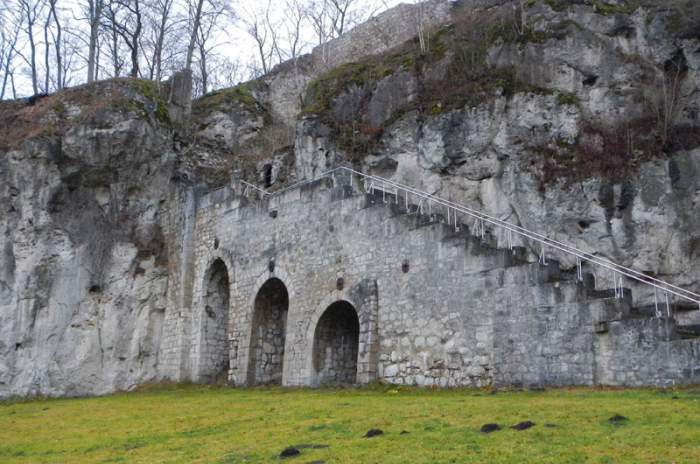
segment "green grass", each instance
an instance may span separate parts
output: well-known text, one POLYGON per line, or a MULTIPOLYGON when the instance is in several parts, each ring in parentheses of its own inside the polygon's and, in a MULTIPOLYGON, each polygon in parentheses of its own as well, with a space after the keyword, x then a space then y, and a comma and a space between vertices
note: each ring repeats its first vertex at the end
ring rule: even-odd
POLYGON ((619 390, 615 391, 578 389, 537 392, 490 392, 477 390, 453 390, 433 391, 379 387, 366 389, 328 390, 239 389, 181 386, 85 399, 36 400, 0 403, 0 463, 52 462, 207 463, 253 463, 278 461, 278 454, 289 445, 324 445, 328 447, 303 447, 300 455, 284 462, 371 463, 479 463, 611 463, 630 462, 687 463, 700 462, 700 391, 619 390), (500 423, 504 429, 487 435, 478 431, 483 424, 492 422, 500 423), (521 432, 507 427, 527 419, 536 423, 535 427, 521 432), (382 428, 384 435, 372 438, 362 438, 368 428, 382 428), (610 424, 607 419, 618 413, 630 419, 621 425, 610 424))

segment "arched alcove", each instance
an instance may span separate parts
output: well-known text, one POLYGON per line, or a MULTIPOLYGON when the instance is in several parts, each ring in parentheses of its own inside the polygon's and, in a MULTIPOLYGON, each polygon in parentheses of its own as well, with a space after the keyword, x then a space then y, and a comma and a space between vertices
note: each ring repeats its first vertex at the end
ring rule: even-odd
POLYGON ((204 381, 215 382, 227 382, 230 365, 229 354, 230 349, 228 339, 229 304, 230 286, 228 269, 222 259, 216 259, 211 265, 205 282, 204 305, 204 313, 202 317, 203 334, 202 341, 202 350, 203 354, 201 376, 204 381))
POLYGON ((248 375, 248 383, 252 385, 268 384, 281 385, 282 379, 289 298, 287 288, 281 280, 276 278, 270 278, 262 285, 255 298, 250 345, 250 353, 248 375))
POLYGON ((320 318, 315 329, 313 344, 313 366, 316 385, 343 384, 353 384, 357 382, 357 369, 360 326, 358 315, 354 307, 348 301, 337 301, 329 306, 320 318))

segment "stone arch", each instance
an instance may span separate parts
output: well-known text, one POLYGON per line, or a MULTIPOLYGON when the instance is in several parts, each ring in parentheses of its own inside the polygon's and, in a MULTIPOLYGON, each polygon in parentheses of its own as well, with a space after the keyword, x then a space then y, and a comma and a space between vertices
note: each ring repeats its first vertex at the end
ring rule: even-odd
POLYGON ((328 306, 319 319, 314 330, 312 353, 312 371, 315 385, 334 384, 353 384, 357 383, 360 325, 359 316, 354 306, 346 300, 338 300, 328 306))
POLYGON ((230 367, 229 320, 231 293, 231 281, 229 268, 222 258, 216 257, 211 262, 205 274, 202 290, 201 334, 199 376, 200 380, 207 382, 227 382, 230 367))
POLYGON ((283 378, 285 346, 290 295, 285 284, 278 277, 269 277, 260 287, 255 296, 251 326, 248 366, 248 384, 253 385, 268 384, 281 385, 283 378))
POLYGON ((379 348, 378 323, 378 290, 376 280, 370 279, 365 279, 352 285, 346 285, 343 290, 334 291, 324 297, 308 320, 303 338, 308 343, 304 343, 304 351, 299 369, 300 375, 295 380, 295 384, 316 386, 320 385, 320 380, 314 368, 314 340, 319 322, 330 306, 339 301, 345 301, 353 307, 359 320, 359 341, 357 359, 357 384, 367 384, 376 380, 379 348))

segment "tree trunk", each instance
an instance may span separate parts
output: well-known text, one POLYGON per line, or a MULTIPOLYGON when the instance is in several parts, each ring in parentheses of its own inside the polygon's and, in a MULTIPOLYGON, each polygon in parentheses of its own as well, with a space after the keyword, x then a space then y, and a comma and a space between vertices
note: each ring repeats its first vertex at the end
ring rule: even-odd
POLYGON ((36 64, 36 46, 34 40, 33 34, 30 27, 28 37, 29 35, 30 53, 30 66, 32 82, 33 91, 35 95, 39 93, 38 86, 38 80, 36 64))
POLYGON ((90 17, 90 32, 88 56, 88 83, 94 82, 98 73, 96 64, 97 62, 97 46, 100 22, 102 14, 103 0, 88 0, 89 13, 90 17))
POLYGON ((195 16, 193 19, 193 25, 191 33, 190 40, 187 50, 185 69, 190 72, 191 66, 197 36, 200 25, 201 16, 203 5, 204 0, 198 0, 195 16))
POLYGON ((131 58, 132 64, 131 77, 135 78, 139 78, 139 42, 142 26, 142 20, 139 2, 139 0, 135 0, 135 8, 134 12, 136 19, 136 27, 132 36, 131 58))
POLYGON ((57 71, 57 77, 56 86, 58 90, 62 89, 64 85, 63 78, 63 71, 62 66, 63 66, 61 50, 61 46, 62 32, 61 25, 56 13, 56 6, 57 0, 51 0, 51 12, 53 16, 57 31, 55 39, 55 48, 57 71))
MULTIPOLYGON (((50 77, 50 55, 49 38, 48 40, 51 17, 51 12, 48 13, 44 25, 43 31, 44 39, 44 59, 45 73, 44 86, 43 90, 45 93, 49 93, 50 77)), ((53 3, 54 0, 49 0, 53 3)))

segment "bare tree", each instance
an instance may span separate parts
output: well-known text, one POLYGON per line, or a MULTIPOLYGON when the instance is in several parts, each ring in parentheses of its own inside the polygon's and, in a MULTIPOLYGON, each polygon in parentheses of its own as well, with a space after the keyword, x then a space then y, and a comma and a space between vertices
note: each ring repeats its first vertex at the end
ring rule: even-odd
POLYGON ((93 82, 96 78, 98 68, 97 64, 98 60, 98 41, 104 6, 104 0, 86 0, 86 19, 89 25, 88 53, 87 64, 87 83, 93 82))
POLYGON ((201 82, 201 94, 206 94, 209 87, 209 72, 208 61, 213 50, 216 45, 211 42, 211 38, 219 19, 224 13, 224 5, 210 2, 211 9, 202 13, 196 37, 196 45, 199 57, 198 61, 200 84, 201 82))
MULTIPOLYGON (((149 79, 160 81, 162 77, 163 50, 167 37, 172 31, 174 24, 171 18, 174 0, 153 0, 149 5, 147 20, 147 25, 150 36, 152 48, 152 58, 149 65, 149 79)), ((149 57, 146 57, 147 62, 149 57)))
POLYGON ((683 79, 684 69, 678 62, 673 59, 669 61, 666 69, 662 71, 658 71, 656 76, 657 88, 653 102, 653 107, 655 111, 663 143, 665 145, 669 142, 672 130, 675 126, 679 111, 681 100, 681 84, 683 79))
POLYGON ((425 6, 423 2, 419 0, 415 0, 415 19, 417 32, 421 53, 427 53, 429 50, 429 36, 426 30, 426 15, 425 6))
POLYGON ((49 8, 45 18, 43 30, 44 42, 44 65, 45 71, 43 92, 50 92, 52 80, 51 71, 51 51, 50 42, 53 43, 56 65, 56 78, 53 82, 56 89, 60 89, 62 81, 61 46, 61 38, 62 32, 61 25, 56 12, 56 8, 57 0, 47 0, 49 8), (48 39, 51 35, 51 40, 48 39))
POLYGON ((209 61, 210 68, 209 80, 211 88, 224 88, 233 87, 239 84, 246 76, 245 69, 240 61, 225 56, 217 55, 213 55, 209 61))
POLYGON ((300 0, 286 0, 284 14, 286 20, 284 23, 284 42, 286 45, 281 54, 278 49, 280 62, 289 59, 296 60, 307 45, 303 40, 303 29, 308 19, 307 14, 307 10, 304 3, 300 0))
MULTIPOLYGON (((358 0, 311 0, 307 3, 306 10, 306 14, 310 21, 316 37, 316 42, 320 46, 339 36, 362 21, 367 16, 366 12, 359 9, 360 3, 358 0)), ((321 47, 322 61, 327 62, 328 59, 326 47, 321 47)))
POLYGON ((16 21, 9 13, 9 9, 0 10, 0 69, 3 75, 2 82, 0 89, 0 99, 3 99, 6 93, 8 82, 12 77, 14 73, 14 69, 13 65, 16 54, 16 50, 22 25, 21 21, 16 21))
POLYGON ((259 60, 260 70, 262 74, 266 74, 271 70, 273 63, 273 58, 276 53, 275 45, 277 42, 276 32, 269 21, 271 5, 271 0, 268 0, 264 8, 248 10, 241 19, 246 31, 256 43, 257 55, 259 60))
POLYGON ((53 16, 55 27, 55 34, 52 33, 54 45, 57 72, 56 73, 56 88, 60 90, 64 85, 64 74, 62 50, 62 27, 57 15, 56 8, 57 0, 49 0, 50 10, 52 16, 53 16))
POLYGON ((124 63, 122 56, 121 45, 121 38, 115 27, 111 26, 120 20, 117 13, 118 7, 108 3, 103 15, 104 21, 104 26, 101 30, 106 37, 106 44, 111 62, 112 66, 112 76, 116 77, 120 76, 124 63))
POLYGON ((19 0, 19 13, 20 17, 16 21, 21 21, 22 29, 26 36, 29 46, 29 56, 15 48, 18 54, 26 63, 29 67, 29 71, 32 85, 33 93, 38 95, 39 91, 37 64, 36 65, 37 46, 34 34, 34 28, 45 5, 44 0, 19 0))
POLYGON ((57 79, 56 88, 61 89, 65 88, 72 82, 75 77, 75 71, 83 72, 83 68, 77 63, 85 61, 85 56, 81 55, 85 52, 85 44, 84 40, 80 40, 78 34, 71 30, 71 25, 67 22, 65 30, 60 36, 60 41, 58 36, 54 39, 59 41, 60 53, 60 58, 57 58, 57 79))
POLYGON ((342 35, 345 29, 351 8, 358 1, 354 0, 328 0, 331 6, 329 10, 331 21, 336 37, 342 35))
POLYGON ((312 25, 316 38, 317 45, 322 45, 333 37, 334 29, 330 18, 329 11, 330 6, 328 0, 312 0, 307 4, 305 13, 312 25))
POLYGON ((205 0, 196 0, 196 6, 193 7, 192 3, 189 3, 190 19, 191 28, 190 31, 190 39, 187 51, 185 65, 185 70, 190 71, 193 58, 193 55, 199 31, 204 1, 205 0))
MULTIPOLYGON (((141 35, 143 26, 141 5, 140 0, 110 0, 107 6, 109 22, 108 25, 113 34, 117 34, 123 41, 130 53, 131 65, 130 77, 140 77, 140 46, 141 35)), ((115 55, 117 50, 115 45, 115 55)))

